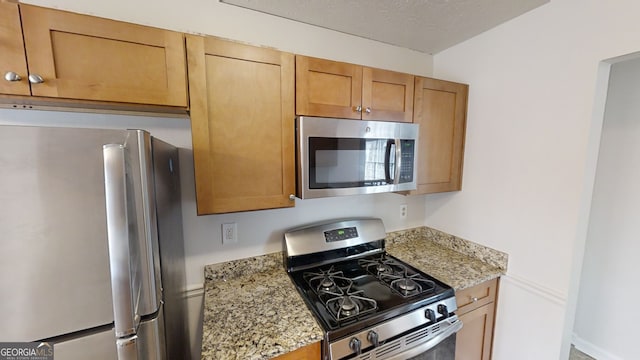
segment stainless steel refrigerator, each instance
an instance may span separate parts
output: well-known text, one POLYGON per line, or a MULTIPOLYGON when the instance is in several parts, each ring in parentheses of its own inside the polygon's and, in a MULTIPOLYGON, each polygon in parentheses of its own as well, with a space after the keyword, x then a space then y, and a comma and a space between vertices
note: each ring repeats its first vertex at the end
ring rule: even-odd
POLYGON ((185 297, 185 273, 179 174, 178 149, 139 130, 104 130, 13 126, 0 126, 0 342, 47 342, 54 344, 55 360, 118 359, 190 359, 189 340, 185 297))

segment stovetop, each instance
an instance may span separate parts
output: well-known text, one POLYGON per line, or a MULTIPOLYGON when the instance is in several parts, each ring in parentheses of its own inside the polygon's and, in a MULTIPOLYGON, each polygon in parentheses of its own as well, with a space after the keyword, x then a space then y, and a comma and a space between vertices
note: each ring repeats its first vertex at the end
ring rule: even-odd
POLYGON ((344 336, 429 304, 454 296, 454 290, 449 286, 386 253, 380 253, 355 259, 351 259, 307 269, 294 271, 290 273, 298 289, 328 335, 330 340, 344 336))

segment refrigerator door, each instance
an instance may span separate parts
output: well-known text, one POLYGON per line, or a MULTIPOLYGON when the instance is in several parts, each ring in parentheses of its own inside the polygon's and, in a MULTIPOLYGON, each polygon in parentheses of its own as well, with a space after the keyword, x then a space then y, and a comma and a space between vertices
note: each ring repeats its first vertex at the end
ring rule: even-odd
POLYGON ((129 133, 121 131, 99 131, 82 129, 0 126, 0 253, 2 257, 0 264, 0 340, 5 341, 35 341, 113 323, 113 312, 105 216, 104 184, 102 158, 102 143, 125 143, 129 133))
POLYGON ((59 342, 54 344, 54 354, 55 360, 85 360, 89 359, 112 360, 119 360, 115 340, 114 342, 115 334, 113 328, 105 330, 78 338, 66 341, 59 342))
POLYGON ((176 358, 171 358, 166 356, 165 339, 164 334, 165 328, 164 324, 163 309, 161 305, 159 312, 154 316, 142 320, 136 334, 131 336, 118 339, 116 343, 118 360, 140 360, 189 359, 182 356, 176 358))
POLYGON ((156 206, 158 225, 158 238, 160 250, 160 258, 162 266, 162 275, 165 329, 168 359, 191 359, 187 308, 186 287, 186 281, 182 224, 181 200, 178 149, 153 137, 152 141, 153 155, 154 181, 156 192, 156 206))
MULTIPOLYGON (((143 318, 138 329, 137 334, 116 340, 113 328, 106 329, 77 338, 69 340, 65 340, 54 343, 54 354, 55 360, 84 360, 88 359, 105 360, 152 360, 168 359, 165 355, 163 311, 161 306, 159 312, 148 318, 143 318)), ((171 359, 189 359, 186 357, 179 356, 171 359)))
POLYGON ((155 313, 159 310, 162 295, 155 203, 155 190, 153 180, 151 149, 151 139, 148 133, 141 131, 130 131, 130 136, 125 144, 105 144, 103 148, 107 230, 109 249, 112 291, 115 321, 115 333, 118 338, 127 337, 136 333, 141 317, 155 313))

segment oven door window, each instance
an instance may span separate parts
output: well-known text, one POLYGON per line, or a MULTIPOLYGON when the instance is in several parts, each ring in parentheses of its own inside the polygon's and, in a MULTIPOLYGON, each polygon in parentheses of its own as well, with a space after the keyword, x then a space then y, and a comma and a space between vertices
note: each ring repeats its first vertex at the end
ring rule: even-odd
POLYGON ((456 335, 453 334, 441 342, 436 346, 428 350, 423 353, 413 357, 407 360, 455 360, 456 335))
POLYGON ((339 138, 309 137, 309 189, 316 189, 362 187, 384 185, 393 182, 395 165, 395 140, 383 139, 339 138))

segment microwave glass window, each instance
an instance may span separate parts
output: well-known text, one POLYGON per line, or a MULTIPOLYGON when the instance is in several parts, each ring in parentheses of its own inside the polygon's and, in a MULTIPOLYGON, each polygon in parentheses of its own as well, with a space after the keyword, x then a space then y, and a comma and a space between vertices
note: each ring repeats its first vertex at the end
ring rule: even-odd
POLYGON ((313 138, 309 138, 309 172, 309 187, 313 189, 379 185, 387 182, 387 171, 393 179, 393 172, 395 160, 395 146, 386 139, 329 138, 313 138), (385 159, 386 155, 390 158, 385 159))

